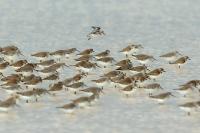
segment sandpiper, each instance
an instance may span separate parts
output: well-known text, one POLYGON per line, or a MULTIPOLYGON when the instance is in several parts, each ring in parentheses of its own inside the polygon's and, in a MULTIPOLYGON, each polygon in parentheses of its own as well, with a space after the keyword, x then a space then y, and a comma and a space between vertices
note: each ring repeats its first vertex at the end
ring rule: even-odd
POLYGON ((145 90, 149 95, 150 97, 153 93, 154 92, 155 92, 161 89, 163 89, 163 88, 160 84, 156 83, 152 83, 145 85, 139 88, 144 88, 145 90))
POLYGON ((79 91, 79 89, 85 87, 86 85, 82 82, 76 82, 78 83, 74 83, 66 86, 68 90, 74 92, 72 93, 77 94, 77 91, 79 91))
POLYGON ((8 62, 4 62, 0 64, 0 71, 2 72, 8 67, 10 63, 8 62))
POLYGON ((89 55, 94 52, 94 50, 90 48, 91 49, 86 49, 81 52, 78 54, 76 55, 81 55, 81 56, 85 55, 89 55))
POLYGON ((90 80, 93 82, 99 87, 103 88, 108 82, 109 84, 109 82, 108 78, 104 77, 94 80, 90 80))
POLYGON ((88 61, 93 59, 94 57, 91 55, 86 55, 88 54, 84 55, 74 60, 77 61, 88 61))
POLYGON ((128 56, 128 55, 132 54, 136 52, 140 49, 143 48, 141 44, 135 44, 129 43, 129 45, 121 50, 120 52, 121 52, 126 55, 127 58, 128 56))
POLYGON ((88 61, 82 61, 76 64, 71 66, 75 66, 75 68, 79 71, 83 72, 88 73, 94 69, 96 69, 96 67, 100 67, 96 64, 98 63, 92 63, 88 61))
POLYGON ((144 54, 140 54, 136 55, 132 55, 136 61, 137 60, 139 63, 143 64, 146 64, 151 61, 155 61, 156 59, 152 56, 144 54))
POLYGON ((147 74, 143 73, 138 73, 129 77, 134 81, 137 81, 137 84, 140 86, 142 86, 145 82, 146 81, 150 78, 149 77, 147 74))
POLYGON ((56 108, 58 108, 65 112, 65 113, 72 114, 76 108, 76 105, 73 103, 69 103, 62 106, 56 108))
POLYGON ((127 64, 131 64, 132 66, 132 61, 131 63, 130 59, 124 59, 120 61, 115 64, 115 66, 121 67, 127 65, 127 64))
POLYGON ((196 110, 198 105, 197 106, 197 102, 186 102, 188 103, 180 104, 179 107, 180 109, 188 113, 186 114, 189 115, 190 115, 192 111, 195 111, 196 110))
POLYGON ((78 74, 77 74, 72 77, 72 81, 75 82, 79 82, 83 79, 85 78, 83 77, 87 77, 87 74, 83 72, 78 74))
POLYGON ((71 49, 59 50, 55 51, 50 53, 50 55, 54 57, 59 60, 60 60, 60 58, 64 57, 68 57, 66 58, 70 57, 70 55, 76 52, 77 51, 79 51, 75 48, 69 48, 71 49))
POLYGON ((36 87, 37 85, 38 84, 42 82, 42 78, 40 76, 36 76, 30 80, 26 82, 23 83, 25 84, 27 88, 30 87, 36 87))
POLYGON ((50 94, 46 89, 40 88, 34 88, 31 90, 19 92, 16 93, 20 96, 20 100, 21 99, 27 100, 26 101, 28 104, 29 100, 35 100, 37 102, 38 101, 38 97, 42 95, 43 94, 50 94))
POLYGON ((163 104, 165 101, 166 100, 171 96, 175 96, 170 92, 163 92, 165 93, 161 93, 156 95, 148 96, 151 98, 156 101, 160 104, 163 104))
POLYGON ((129 77, 126 78, 121 80, 120 80, 117 82, 120 87, 124 88, 133 83, 133 80, 129 77))
POLYGON ((181 86, 181 87, 177 89, 173 89, 176 91, 185 97, 186 97, 187 94, 193 91, 193 89, 191 85, 183 85, 185 86, 181 86))
POLYGON ((36 64, 38 65, 38 66, 42 68, 50 66, 54 64, 55 62, 56 64, 55 60, 51 59, 50 60, 46 60, 36 64))
POLYGON ((35 92, 33 91, 35 90, 27 90, 29 91, 17 92, 15 93, 17 94, 21 97, 19 98, 26 101, 27 104, 30 100, 36 99, 34 100, 37 101, 36 98, 37 100, 35 92))
POLYGON ((191 80, 186 83, 182 85, 179 86, 188 86, 189 84, 189 86, 197 88, 200 84, 200 80, 191 80))
POLYGON ((61 68, 65 67, 63 66, 68 67, 65 63, 56 63, 52 65, 44 68, 45 69, 39 70, 35 70, 37 71, 44 75, 48 75, 54 73, 55 73, 61 70, 61 68))
POLYGON ((14 95, 10 97, 4 101, 0 101, 0 111, 6 112, 10 110, 11 108, 17 104, 19 97, 18 95, 14 95))
POLYGON ((82 97, 78 98, 74 100, 72 100, 75 105, 81 108, 84 108, 90 104, 90 100, 89 97, 82 97))
POLYGON ((23 66, 15 70, 15 71, 20 73, 24 75, 30 75, 35 69, 37 65, 38 64, 28 63, 23 66))
POLYGON ((128 97, 133 94, 136 90, 135 86, 136 88, 136 86, 132 84, 129 85, 121 89, 120 91, 126 95, 126 97, 128 97))
POLYGON ((111 71, 106 73, 102 76, 100 77, 105 77, 110 78, 115 77, 119 75, 123 74, 123 72, 117 71, 113 70, 115 71, 111 71))
POLYGON ((162 68, 159 68, 155 69, 147 73, 147 74, 151 79, 156 80, 159 76, 160 78, 160 76, 163 72, 167 72, 162 68))
POLYGON ((105 57, 97 59, 97 63, 101 65, 105 68, 108 66, 110 66, 114 61, 115 63, 115 59, 112 57, 105 57))
POLYGON ((110 55, 110 50, 106 50, 104 51, 99 53, 95 55, 95 58, 99 59, 100 58, 106 57, 110 55))
POLYGON ((59 81, 59 82, 53 84, 48 87, 50 87, 48 91, 59 91, 63 89, 63 83, 59 81))
POLYGON ((135 66, 134 68, 134 66, 129 69, 133 74, 140 73, 146 73, 147 70, 149 70, 146 65, 141 65, 139 66, 135 66))
POLYGON ((19 60, 9 65, 11 66, 16 69, 17 69, 28 63, 28 61, 26 60, 19 60))
POLYGON ((7 58, 8 61, 12 63, 16 56, 17 55, 22 55, 22 54, 18 47, 17 47, 13 45, 11 45, 1 48, 1 53, 6 56, 4 57, 7 58))
POLYGON ((39 61, 43 61, 43 60, 47 59, 48 55, 49 57, 49 52, 38 52, 30 55, 32 56, 39 60, 39 61))
POLYGON ((9 75, 1 79, 1 81, 5 82, 9 82, 10 80, 14 80, 21 81, 22 75, 23 74, 12 74, 10 75, 9 75))
POLYGON ((9 94, 15 94, 17 90, 18 92, 20 88, 21 89, 23 88, 18 84, 14 85, 5 87, 2 86, 1 88, 7 92, 9 94))
POLYGON ((93 26, 92 27, 93 31, 91 32, 87 35, 89 41, 90 40, 93 38, 94 38, 105 35, 104 31, 99 27, 93 26))
POLYGON ((12 80, 9 80, 5 83, 0 85, 0 86, 5 87, 12 87, 18 85, 19 81, 15 79, 10 79, 12 80))
POLYGON ((36 76, 33 74, 26 76, 22 76, 21 81, 22 82, 27 82, 37 77, 38 76, 36 76))
POLYGON ((59 78, 59 73, 57 72, 55 73, 50 75, 42 79, 43 80, 58 80, 59 78))
POLYGON ((117 68, 116 69, 116 70, 123 71, 128 71, 129 74, 129 70, 133 67, 132 64, 126 64, 117 68))
POLYGON ((183 56, 185 57, 180 57, 180 58, 174 61, 168 63, 170 64, 174 64, 178 65, 179 69, 183 64, 185 64, 187 60, 189 60, 191 59, 187 56, 183 56))
POLYGON ((180 52, 176 51, 171 51, 173 52, 169 52, 160 56, 161 57, 168 61, 172 61, 176 59, 177 56, 178 58, 179 54, 181 57, 182 54, 180 52))
POLYGON ((91 87, 81 90, 80 91, 87 93, 90 95, 91 95, 91 92, 93 96, 93 94, 96 95, 98 97, 100 93, 103 93, 102 88, 96 87, 91 87))

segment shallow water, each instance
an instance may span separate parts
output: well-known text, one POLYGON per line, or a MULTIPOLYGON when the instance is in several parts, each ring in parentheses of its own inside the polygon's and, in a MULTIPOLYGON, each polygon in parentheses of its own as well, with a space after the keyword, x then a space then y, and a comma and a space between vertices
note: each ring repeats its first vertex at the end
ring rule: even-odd
MULTIPOLYGON (((0 5, 0 47, 5 46, 11 42, 16 42, 16 44, 26 56, 36 51, 52 51, 58 49, 76 47, 80 50, 91 47, 98 51, 102 51, 106 49, 111 49, 111 54, 118 60, 124 57, 117 52, 129 42, 134 42, 141 43, 145 48, 142 52, 153 55, 159 60, 148 65, 152 68, 160 66, 163 67, 168 71, 158 81, 166 90, 171 91, 179 85, 191 79, 199 79, 200 69, 199 61, 200 53, 200 37, 199 39, 200 32, 199 28, 200 18, 199 14, 200 10, 200 1, 196 0, 153 0, 149 1, 133 0, 132 1, 122 0, 80 1, 76 0, 72 2, 68 0, 62 0, 58 1, 52 0, 36 0, 32 1, 22 0, 17 2, 14 0, 1 0, 0 5), (184 54, 189 56, 192 60, 180 70, 167 64, 167 62, 158 58, 159 55, 172 50, 177 50, 184 54), (106 36, 88 41, 86 37, 92 25, 99 25, 105 30, 106 36)), ((106 94, 101 97, 97 104, 89 108, 82 110, 77 110, 74 115, 70 116, 63 113, 54 108, 68 102, 75 97, 66 92, 61 92, 60 97, 53 97, 45 96, 40 99, 38 103, 27 104, 23 102, 9 113, 0 113, 0 133, 26 133, 24 132, 39 133, 48 132, 52 133, 57 132, 82 132, 86 133, 99 132, 111 133, 146 132, 151 133, 170 132, 168 133, 179 132, 185 133, 187 132, 198 133, 200 129, 199 125, 200 119, 200 113, 196 113, 189 117, 176 106, 186 100, 178 96, 174 98, 169 99, 165 105, 159 105, 143 94, 136 95, 128 99, 122 96, 118 90, 107 87, 105 90, 106 94)), ((69 70, 62 74, 62 78, 71 76, 74 72, 69 70)), ((7 97, 2 90, 0 96, 1 99, 7 97)), ((198 99, 199 95, 192 99, 198 99)))

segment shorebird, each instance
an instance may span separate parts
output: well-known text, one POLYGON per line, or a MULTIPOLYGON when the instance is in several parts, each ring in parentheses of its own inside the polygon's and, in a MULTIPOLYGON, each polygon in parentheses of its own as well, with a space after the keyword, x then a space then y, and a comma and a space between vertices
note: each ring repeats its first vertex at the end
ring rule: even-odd
POLYGON ((133 74, 140 73, 146 73, 147 70, 149 70, 146 65, 141 65, 139 66, 135 66, 134 68, 134 66, 129 69, 133 74))
POLYGON ((126 65, 130 65, 128 64, 132 65, 132 61, 131 63, 130 59, 125 59, 123 60, 122 60, 116 63, 115 66, 120 67, 122 67, 126 65))
POLYGON ((63 89, 63 83, 59 81, 60 82, 54 83, 55 84, 48 86, 50 87, 48 91, 59 91, 63 89))
POLYGON ((62 106, 58 107, 55 108, 58 108, 65 112, 65 113, 72 114, 76 108, 76 105, 73 103, 69 103, 62 106))
POLYGON ((95 55, 95 58, 99 59, 100 58, 106 57, 110 55, 110 50, 106 50, 104 51, 99 53, 95 55))
POLYGON ((187 94, 193 91, 193 89, 191 85, 183 85, 185 86, 181 86, 181 87, 177 89, 173 89, 176 91, 185 97, 186 97, 187 94))
POLYGON ((48 57, 50 53, 48 52, 38 52, 30 55, 32 56, 39 60, 39 61, 43 61, 44 60, 48 58, 46 57, 48 57))
POLYGON ((33 74, 26 76, 23 75, 21 79, 21 82, 27 82, 37 77, 38 76, 36 76, 33 74))
POLYGON ((115 63, 115 59, 112 57, 105 57, 97 59, 97 63, 101 65, 105 68, 108 66, 110 66, 114 61, 115 63))
POLYGON ((82 82, 76 82, 78 83, 74 83, 66 86, 68 90, 74 93, 75 94, 77 94, 77 91, 79 91, 79 89, 85 87, 86 85, 82 82))
POLYGON ((133 80, 129 77, 122 79, 117 82, 118 85, 123 88, 128 86, 129 85, 133 83, 133 80))
POLYGON ((38 66, 42 68, 50 66, 56 63, 55 60, 51 59, 50 60, 46 60, 36 64, 38 65, 38 66))
POLYGON ((137 60, 139 63, 143 64, 146 64, 151 61, 155 61, 156 59, 152 56, 144 54, 140 54, 136 55, 132 55, 136 61, 137 60))
POLYGON ((99 27, 93 26, 92 27, 93 31, 91 32, 87 35, 88 39, 89 40, 90 40, 97 37, 105 35, 104 31, 99 27))
POLYGON ((26 82, 23 83, 25 84, 27 88, 30 87, 36 87, 37 85, 38 84, 42 82, 42 78, 40 76, 36 76, 30 80, 26 82))
POLYGON ((9 65, 11 66, 16 69, 17 69, 23 66, 29 62, 26 60, 19 60, 9 65))
POLYGON ((55 51, 50 53, 50 55, 59 60, 61 59, 59 58, 65 57, 69 57, 74 53, 79 50, 75 49, 77 48, 69 48, 71 49, 59 50, 55 51))
POLYGON ((198 104, 196 101, 194 102, 189 102, 182 104, 179 105, 179 108, 184 111, 187 112, 187 115, 191 115, 191 112, 197 110, 198 104))
POLYGON ((182 85, 179 86, 188 86, 189 84, 189 86, 197 88, 200 84, 200 80, 191 80, 186 83, 182 85))
POLYGON ((8 67, 10 63, 8 62, 4 62, 0 64, 0 72, 2 72, 8 67))
POLYGON ((21 82, 22 74, 12 74, 10 75, 9 75, 1 79, 1 81, 6 82, 10 82, 8 81, 15 80, 19 82, 20 80, 21 82))
POLYGON ((15 71, 20 73, 24 75, 28 75, 34 71, 37 65, 38 64, 28 63, 23 66, 15 70, 15 71))
POLYGON ((18 95, 14 95, 12 96, 7 99, 3 101, 0 101, 0 111, 6 112, 10 110, 11 108, 17 104, 19 97, 18 95))
POLYGON ((52 81, 57 80, 59 79, 59 73, 57 72, 55 73, 50 75, 42 79, 43 80, 54 80, 52 81))
POLYGON ((96 87, 90 87, 85 89, 79 90, 81 91, 89 94, 90 96, 92 92, 92 95, 96 95, 97 97, 101 94, 99 93, 103 93, 102 88, 96 87))
POLYGON ((86 54, 87 55, 84 55, 74 60, 77 61, 88 61, 93 59, 94 57, 93 56, 89 54, 90 55, 86 54))
POLYGON ((96 69, 96 67, 100 67, 96 64, 98 63, 92 63, 88 61, 80 61, 82 62, 78 62, 77 64, 71 66, 75 66, 76 69, 81 72, 88 73, 94 69, 96 69))
POLYGON ((136 88, 136 86, 132 84, 129 85, 119 90, 127 96, 125 97, 128 97, 133 94, 136 90, 135 86, 136 88))
POLYGON ((46 89, 40 88, 34 88, 31 90, 19 92, 16 93, 20 96, 20 99, 26 100, 26 104, 27 103, 31 100, 35 100, 37 102, 38 101, 38 97, 42 95, 43 94, 48 94, 46 93, 50 94, 49 93, 46 89))
POLYGON ((165 93, 161 93, 156 95, 149 96, 150 98, 156 101, 160 104, 163 104, 165 101, 166 100, 171 96, 175 96, 170 92, 163 92, 165 93))
POLYGON ((160 84, 156 83, 152 83, 145 85, 139 88, 144 88, 145 90, 149 95, 150 97, 153 93, 154 92, 155 92, 161 89, 163 89, 163 88, 160 84))
POLYGON ((172 61, 176 59, 176 56, 177 58, 180 54, 180 56, 183 55, 179 52, 177 51, 173 51, 168 53, 167 53, 160 56, 162 58, 163 58, 168 61, 172 61))
POLYGON ((122 74, 123 75, 124 75, 123 72, 117 71, 113 70, 115 71, 111 71, 106 73, 102 76, 100 77, 105 77, 110 78, 118 76, 122 74))
POLYGON ((99 87, 103 88, 108 82, 109 84, 109 82, 108 78, 104 77, 94 80, 90 80, 93 82, 99 87))
POLYGON ((12 63, 13 61, 16 57, 16 55, 23 55, 19 49, 19 48, 13 45, 11 45, 1 48, 0 52, 1 50, 0 54, 1 52, 4 56, 6 58, 12 63))
POLYGON ((129 70, 133 67, 132 64, 126 64, 117 68, 116 69, 116 70, 121 71, 128 71, 129 74, 129 70))
POLYGON ((127 56, 136 52, 140 49, 143 48, 141 44, 135 44, 129 43, 129 45, 121 50, 118 52, 120 52, 126 55, 126 57, 129 57, 127 56))
POLYGON ((9 94, 15 94, 17 90, 18 92, 20 88, 21 89, 23 88, 18 84, 14 85, 5 87, 2 86, 1 88, 7 92, 9 94))
POLYGON ((90 48, 88 49, 86 49, 77 54, 78 55, 82 56, 85 55, 89 55, 94 52, 94 50, 90 48))
POLYGON ((185 57, 180 57, 180 58, 174 61, 168 63, 170 64, 174 64, 178 65, 179 69, 183 64, 185 64, 187 60, 189 60, 191 59, 187 56, 183 56, 185 57))
POLYGON ((167 72, 162 68, 159 68, 155 69, 147 73, 147 74, 151 79, 156 80, 159 76, 160 78, 160 76, 163 72, 167 72))
POLYGON ((74 100, 71 101, 77 106, 81 108, 84 108, 90 104, 90 100, 89 97, 82 97, 78 98, 74 100))

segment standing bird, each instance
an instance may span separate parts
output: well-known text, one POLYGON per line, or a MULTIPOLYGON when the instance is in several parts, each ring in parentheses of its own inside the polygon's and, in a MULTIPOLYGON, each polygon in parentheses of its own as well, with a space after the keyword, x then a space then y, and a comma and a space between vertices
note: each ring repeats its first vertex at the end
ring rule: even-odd
POLYGON ((99 53, 95 55, 95 58, 99 59, 100 58, 106 57, 110 55, 110 50, 106 50, 104 51, 99 53))
POLYGON ((177 56, 182 55, 180 52, 176 51, 171 51, 173 52, 169 52, 160 56, 162 58, 163 58, 168 61, 172 61, 176 59, 177 56))
POLYGON ((129 45, 121 50, 118 52, 120 52, 126 55, 126 57, 129 57, 127 56, 136 52, 140 49, 144 47, 140 44, 136 45, 136 44, 129 43, 129 45))
POLYGON ((137 55, 132 55, 135 59, 136 60, 142 64, 146 64, 150 61, 155 61, 156 59, 152 56, 144 54, 139 54, 137 55))
POLYGON ((49 56, 50 52, 38 52, 31 55, 32 56, 39 60, 40 62, 47 58, 49 56))
POLYGON ((185 57, 180 57, 180 58, 172 62, 169 62, 169 64, 174 64, 178 65, 178 66, 180 69, 181 65, 185 64, 187 60, 192 60, 187 56, 183 56, 185 57))

